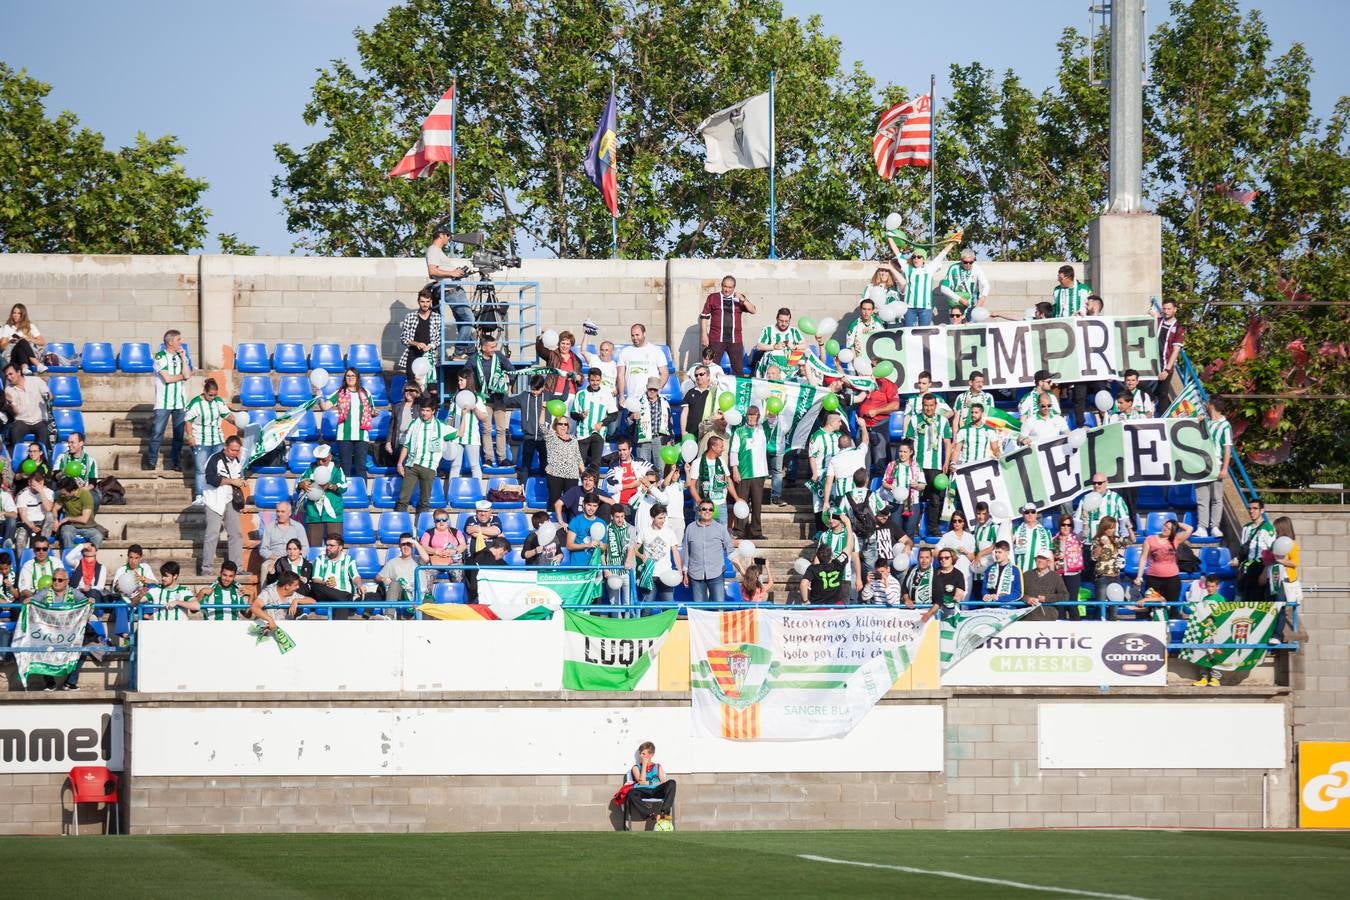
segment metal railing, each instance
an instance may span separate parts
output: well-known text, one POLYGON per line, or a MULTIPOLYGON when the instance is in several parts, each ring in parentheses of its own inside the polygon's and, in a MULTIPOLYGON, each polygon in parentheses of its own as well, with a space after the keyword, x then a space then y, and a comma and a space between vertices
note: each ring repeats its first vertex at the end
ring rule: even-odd
POLYGON ((534 358, 534 344, 541 332, 539 319, 540 289, 537 281, 460 281, 445 279, 438 281, 438 308, 442 318, 442 331, 439 365, 450 365, 456 350, 469 355, 476 349, 477 335, 480 328, 498 329, 500 343, 514 362, 534 358), (470 318, 465 320, 456 319, 453 308, 458 305, 446 295, 456 287, 464 293, 463 305, 468 306, 470 318), (470 327, 475 334, 467 344, 459 340, 458 328, 460 324, 470 327), (502 309, 501 315, 484 315, 485 303, 502 309), (497 293, 501 288, 515 288, 515 298, 511 299, 510 292, 497 293))

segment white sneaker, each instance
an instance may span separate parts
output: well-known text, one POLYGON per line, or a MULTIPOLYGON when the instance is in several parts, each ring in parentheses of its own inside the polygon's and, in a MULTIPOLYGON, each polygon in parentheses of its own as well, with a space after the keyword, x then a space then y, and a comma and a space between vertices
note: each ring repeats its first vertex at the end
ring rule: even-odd
POLYGON ((201 495, 196 495, 192 501, 191 506, 196 507, 203 505, 203 499, 201 495))
POLYGON ((1194 532, 1193 537, 1199 539, 1207 539, 1211 536, 1206 528, 1197 528, 1194 532))

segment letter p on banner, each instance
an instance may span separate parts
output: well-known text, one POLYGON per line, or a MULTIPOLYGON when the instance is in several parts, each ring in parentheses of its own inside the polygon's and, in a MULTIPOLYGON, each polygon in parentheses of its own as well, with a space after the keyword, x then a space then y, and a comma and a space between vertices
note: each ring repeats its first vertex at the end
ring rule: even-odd
POLYGON ((1298 744, 1299 802, 1299 826, 1303 828, 1327 828, 1350 829, 1350 742, 1304 742, 1298 744))

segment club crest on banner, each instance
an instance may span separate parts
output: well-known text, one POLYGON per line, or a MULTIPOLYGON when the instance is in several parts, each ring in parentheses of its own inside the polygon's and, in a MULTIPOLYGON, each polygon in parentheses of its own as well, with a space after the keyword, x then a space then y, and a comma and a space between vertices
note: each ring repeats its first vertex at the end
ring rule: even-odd
POLYGON ((771 650, 758 644, 723 644, 709 651, 706 659, 698 661, 700 675, 711 678, 714 695, 719 702, 739 710, 759 703, 771 689, 769 678, 777 674, 777 666, 773 663, 771 650))

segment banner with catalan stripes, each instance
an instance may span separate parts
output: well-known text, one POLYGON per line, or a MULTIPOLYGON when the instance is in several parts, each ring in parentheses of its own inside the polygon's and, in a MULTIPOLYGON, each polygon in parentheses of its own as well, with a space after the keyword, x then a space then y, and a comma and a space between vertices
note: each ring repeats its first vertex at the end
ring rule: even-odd
POLYGON ((925 630, 921 611, 880 607, 875 609, 808 610, 749 609, 730 612, 689 610, 691 684, 694 735, 740 741, 825 739, 846 736, 910 666, 925 630))

